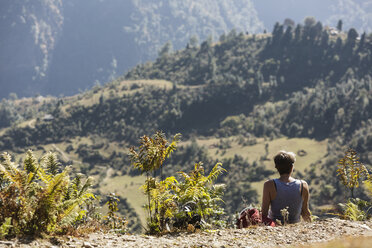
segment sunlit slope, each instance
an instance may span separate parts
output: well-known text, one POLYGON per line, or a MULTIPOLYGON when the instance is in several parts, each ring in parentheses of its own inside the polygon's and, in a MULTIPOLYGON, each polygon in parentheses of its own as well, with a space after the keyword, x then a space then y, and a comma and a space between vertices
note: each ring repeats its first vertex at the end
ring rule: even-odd
POLYGON ((303 138, 289 138, 285 137, 271 140, 261 138, 257 139, 257 144, 248 146, 239 145, 236 137, 223 138, 222 140, 230 141, 230 148, 223 149, 224 153, 220 151, 221 149, 217 147, 220 139, 215 138, 197 139, 197 143, 202 146, 206 146, 211 156, 218 158, 224 158, 233 157, 236 153, 246 158, 251 162, 259 160, 261 157, 265 157, 262 162, 269 169, 272 164, 272 159, 277 152, 281 150, 291 151, 297 154, 296 169, 303 172, 306 167, 312 163, 324 157, 327 150, 327 140, 317 141, 313 139, 303 138), (268 148, 268 154, 266 155, 265 149, 266 143, 268 148))
MULTIPOLYGON (((71 97, 67 97, 66 100, 68 102, 72 105, 81 105, 87 107, 91 106, 95 104, 99 103, 101 97, 108 99, 109 98, 119 98, 125 95, 134 93, 139 92, 145 87, 156 87, 164 89, 169 89, 172 87, 172 83, 168 81, 164 80, 126 80, 122 81, 114 81, 110 83, 104 87, 96 86, 90 91, 86 91, 85 93, 76 95, 71 97)), ((64 110, 71 106, 65 105, 64 110)))
MULTIPOLYGON (((261 138, 257 140, 257 144, 249 146, 245 146, 238 144, 238 141, 236 137, 229 137, 229 138, 222 139, 230 143, 230 147, 225 149, 218 148, 220 140, 216 138, 198 139, 196 140, 199 145, 207 147, 210 156, 221 159, 234 157, 234 155, 239 155, 245 158, 250 162, 256 161, 261 165, 265 166, 267 170, 271 170, 276 173, 275 167, 272 159, 279 150, 293 151, 296 155, 296 159, 294 176, 296 177, 297 172, 304 173, 306 168, 307 168, 312 164, 324 158, 327 153, 327 140, 317 141, 313 139, 303 138, 289 138, 285 137, 271 140, 261 138), (268 152, 264 149, 267 145, 268 152)), ((257 191, 260 200, 261 199, 263 184, 266 179, 258 182, 254 182, 250 185, 257 191)), ((276 177, 276 174, 272 177, 276 177)))

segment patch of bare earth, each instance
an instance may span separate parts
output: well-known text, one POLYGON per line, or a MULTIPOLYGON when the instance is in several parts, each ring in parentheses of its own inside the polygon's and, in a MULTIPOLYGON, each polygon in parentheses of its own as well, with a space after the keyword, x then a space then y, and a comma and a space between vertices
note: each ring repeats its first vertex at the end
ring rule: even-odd
POLYGON ((278 227, 257 226, 244 229, 227 229, 204 232, 194 233, 169 234, 158 237, 154 236, 140 235, 123 235, 112 233, 93 233, 84 238, 68 237, 58 237, 53 239, 35 240, 27 242, 23 240, 1 241, 0 247, 67 247, 103 247, 275 247, 279 246, 296 247, 303 247, 307 245, 312 245, 326 247, 334 247, 332 246, 327 246, 326 242, 349 237, 366 237, 367 242, 372 241, 372 221, 358 222, 348 221, 337 219, 326 219, 310 223, 301 223, 278 227))

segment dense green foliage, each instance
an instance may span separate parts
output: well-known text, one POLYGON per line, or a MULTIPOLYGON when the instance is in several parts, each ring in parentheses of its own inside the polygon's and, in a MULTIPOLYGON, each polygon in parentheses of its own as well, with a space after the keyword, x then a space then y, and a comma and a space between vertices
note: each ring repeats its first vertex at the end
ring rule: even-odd
POLYGON ((345 219, 348 219, 356 221, 362 221, 371 218, 372 200, 371 194, 372 190, 371 185, 371 176, 365 166, 360 162, 356 152, 352 149, 350 149, 344 153, 346 154, 339 161, 337 172, 341 182, 347 188, 351 190, 351 196, 345 204, 341 203, 339 205, 341 208, 341 214, 336 214, 345 219), (369 196, 369 201, 360 199, 354 197, 354 190, 359 187, 359 186, 362 181, 369 196))
POLYGON ((226 170, 222 168, 222 164, 218 163, 213 167, 209 175, 204 175, 204 169, 201 162, 195 164, 194 169, 188 174, 184 172, 180 172, 183 181, 178 181, 173 175, 162 180, 162 173, 160 175, 160 181, 155 177, 155 173, 157 169, 161 172, 165 159, 176 149, 179 138, 179 135, 175 135, 170 145, 162 132, 156 132, 152 137, 142 136, 139 148, 137 149, 133 147, 130 150, 131 159, 133 166, 141 171, 146 173, 146 179, 145 184, 141 187, 147 196, 148 202, 145 207, 148 213, 147 232, 152 234, 163 233, 167 231, 186 230, 192 231, 196 228, 208 228, 216 226, 222 227, 226 224, 220 217, 224 214, 224 210, 219 203, 223 194, 224 185, 214 185, 214 181, 226 170), (154 172, 154 177, 150 177, 150 172, 154 172))
POLYGON ((118 206, 118 202, 121 200, 113 193, 112 193, 108 195, 108 199, 106 204, 108 207, 108 212, 104 219, 108 226, 115 231, 123 233, 127 231, 127 223, 126 219, 121 217, 115 213, 119 211, 118 206))
POLYGON ((351 193, 351 197, 354 198, 354 189, 359 187, 360 181, 367 178, 369 175, 368 171, 364 165, 360 162, 355 151, 353 149, 349 149, 345 154, 345 156, 339 160, 338 169, 337 171, 341 181, 346 188, 350 189, 351 193))
POLYGON ((170 209, 169 198, 169 187, 168 179, 157 183, 155 171, 159 169, 161 173, 160 177, 162 178, 162 171, 164 162, 176 148, 180 136, 179 134, 174 136, 170 145, 163 134, 164 133, 157 131, 152 138, 145 135, 141 137, 141 144, 138 153, 134 147, 130 148, 130 153, 131 161, 134 167, 135 168, 146 174, 146 183, 142 186, 148 200, 147 207, 149 220, 148 227, 148 232, 153 233, 164 231, 165 225, 165 218, 171 217, 168 209, 170 209), (155 174, 151 178, 151 173, 155 174))
POLYGON ((0 223, 8 223, 9 227, 4 236, 39 235, 43 233, 59 233, 64 232, 72 226, 76 227, 84 222, 80 221, 85 217, 87 212, 86 208, 88 201, 95 196, 88 192, 91 182, 91 178, 82 181, 80 175, 71 180, 69 176, 69 167, 61 168, 54 154, 50 153, 44 156, 39 164, 31 151, 28 151, 23 164, 23 169, 19 168, 11 159, 10 155, 6 153, 2 154, 0 164, 0 223))
POLYGON ((339 205, 341 208, 341 214, 336 214, 339 216, 344 219, 346 219, 356 221, 363 221, 371 218, 371 213, 372 203, 358 198, 350 198, 345 204, 341 203, 339 205))

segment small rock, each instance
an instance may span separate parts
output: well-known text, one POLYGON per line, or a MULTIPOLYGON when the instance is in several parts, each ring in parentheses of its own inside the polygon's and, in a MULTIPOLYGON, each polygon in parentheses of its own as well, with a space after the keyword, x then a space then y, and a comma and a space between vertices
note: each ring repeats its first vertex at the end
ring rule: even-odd
POLYGON ((0 245, 3 245, 10 246, 14 244, 14 242, 8 241, 0 241, 0 245))
POLYGON ((371 230, 371 228, 365 224, 360 224, 359 226, 365 229, 370 230, 371 230))
POLYGON ((123 238, 122 241, 129 242, 135 242, 136 240, 135 239, 127 238, 123 238))
POLYGON ((85 241, 84 243, 83 241, 83 247, 86 248, 93 248, 93 247, 90 243, 85 241))

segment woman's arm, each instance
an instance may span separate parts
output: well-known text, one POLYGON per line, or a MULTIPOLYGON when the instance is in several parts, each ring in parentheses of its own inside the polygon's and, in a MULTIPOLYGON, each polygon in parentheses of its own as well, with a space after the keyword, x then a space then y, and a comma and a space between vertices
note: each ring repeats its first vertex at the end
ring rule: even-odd
POLYGON ((269 208, 271 201, 270 192, 274 186, 273 183, 275 183, 271 180, 264 182, 263 192, 262 201, 261 209, 262 213, 262 217, 263 219, 267 217, 269 208))
POLYGON ((311 214, 309 208, 309 189, 308 184, 304 181, 302 181, 303 187, 302 193, 303 203, 301 213, 302 218, 306 221, 311 222, 311 214))

